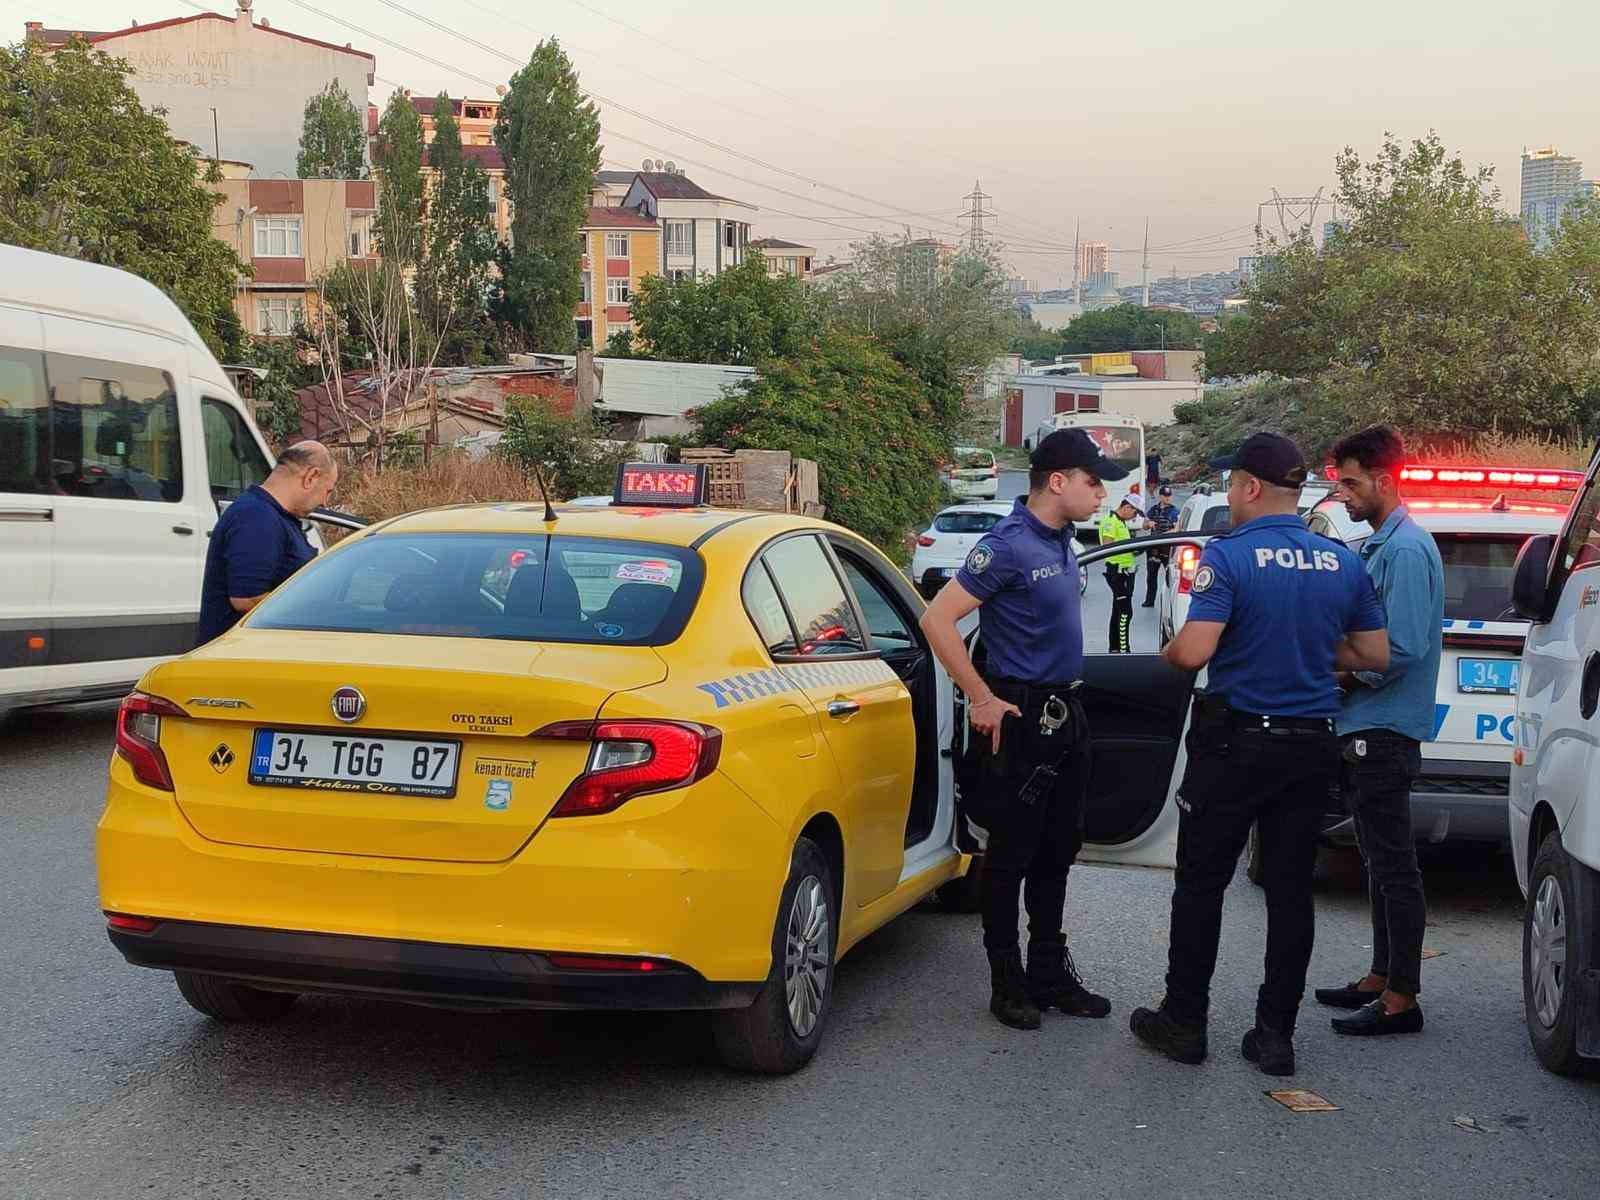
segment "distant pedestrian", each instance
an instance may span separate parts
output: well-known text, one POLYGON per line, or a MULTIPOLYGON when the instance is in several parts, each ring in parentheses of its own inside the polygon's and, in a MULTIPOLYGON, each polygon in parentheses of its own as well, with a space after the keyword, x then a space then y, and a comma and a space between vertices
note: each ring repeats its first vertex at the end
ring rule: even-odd
MULTIPOLYGON (((1149 532, 1154 535, 1170 532, 1176 528, 1178 517, 1178 509, 1172 502, 1172 488, 1164 485, 1159 488, 1156 500, 1148 512, 1149 532)), ((1143 607, 1154 607, 1156 596, 1158 574, 1166 568, 1171 556, 1171 548, 1151 550, 1147 556, 1147 584, 1143 607)))
POLYGON ((329 451, 319 442, 305 440, 281 452, 276 466, 262 484, 251 486, 227 507, 211 533, 203 579, 197 645, 203 645, 229 630, 274 589, 315 555, 299 522, 327 501, 337 483, 338 467, 329 451))
MULTIPOLYGON (((1131 653, 1131 627, 1133 615, 1133 595, 1136 577, 1136 555, 1131 551, 1106 558, 1105 576, 1112 595, 1108 636, 1109 653, 1131 653)), ((1099 527, 1099 539, 1102 546, 1131 539, 1130 523, 1138 520, 1142 515, 1136 501, 1125 496, 1113 511, 1103 517, 1099 527)))
POLYGON ((1146 492, 1153 496, 1161 481, 1161 455, 1157 453, 1150 453, 1146 455, 1145 462, 1146 492))
POLYGON ((1410 788, 1420 772, 1420 744, 1434 737, 1436 686, 1441 661, 1444 601, 1442 560, 1434 539, 1412 519, 1396 487, 1405 454, 1401 437, 1390 428, 1377 425, 1354 434, 1335 445, 1333 457, 1338 473, 1337 492, 1352 519, 1369 523, 1374 531, 1359 551, 1385 609, 1390 652, 1387 670, 1341 674, 1346 697, 1336 726, 1342 742, 1342 791, 1353 820, 1367 876, 1373 932, 1371 968, 1364 978, 1345 986, 1315 989, 1318 1001, 1331 1007, 1357 1009, 1353 1016, 1331 1020, 1335 1032, 1360 1036, 1420 1032, 1424 1017, 1417 1003, 1427 905, 1411 830, 1410 788))

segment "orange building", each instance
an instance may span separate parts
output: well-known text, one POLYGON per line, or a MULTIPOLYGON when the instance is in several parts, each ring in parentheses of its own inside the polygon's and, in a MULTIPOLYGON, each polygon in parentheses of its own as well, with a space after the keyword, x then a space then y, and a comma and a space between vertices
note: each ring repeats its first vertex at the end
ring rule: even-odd
POLYGON ((584 247, 583 264, 583 290, 576 316, 579 341, 602 349, 612 334, 632 328, 631 303, 634 291, 645 276, 659 273, 660 235, 658 223, 630 209, 592 206, 581 232, 584 247))

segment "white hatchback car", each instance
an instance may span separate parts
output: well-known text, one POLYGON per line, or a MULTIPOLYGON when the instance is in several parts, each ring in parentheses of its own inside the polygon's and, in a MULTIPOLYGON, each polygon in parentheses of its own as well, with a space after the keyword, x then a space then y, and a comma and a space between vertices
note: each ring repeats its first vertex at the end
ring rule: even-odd
POLYGON ((992 450, 969 447, 955 447, 955 460, 945 469, 945 482, 952 496, 966 501, 971 499, 994 501, 998 494, 998 465, 992 450))
MULTIPOLYGON (((914 585, 925 598, 931 599, 959 569, 972 549, 984 535, 1013 510, 1013 503, 996 501, 953 505, 938 512, 928 527, 918 536, 910 567, 910 574, 914 585)), ((1080 556, 1089 548, 1075 534, 1073 551, 1080 556)), ((1086 573, 1080 566, 1080 592, 1086 584, 1086 573)))

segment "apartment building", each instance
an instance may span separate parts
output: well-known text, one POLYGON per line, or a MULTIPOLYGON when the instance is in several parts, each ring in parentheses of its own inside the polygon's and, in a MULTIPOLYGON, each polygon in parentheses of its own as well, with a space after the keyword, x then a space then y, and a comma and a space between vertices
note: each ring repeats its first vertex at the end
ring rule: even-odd
POLYGON ((775 238, 763 238, 751 242, 752 249, 757 249, 766 256, 769 276, 778 277, 786 275, 804 280, 810 280, 818 251, 814 247, 775 238))
MULTIPOLYGON (((504 159, 494 139, 494 128, 498 119, 499 101, 463 98, 450 101, 459 128, 464 157, 478 165, 485 172, 496 237, 502 242, 510 241, 511 209, 506 192, 504 159)), ((436 97, 412 96, 411 103, 421 120, 425 145, 432 144, 436 130, 436 97)), ((371 122, 375 134, 375 122, 371 122)))
POLYGON ((715 274, 742 263, 750 250, 750 225, 759 210, 753 205, 710 193, 678 172, 637 172, 621 205, 661 224, 661 244, 659 270, 671 278, 694 278, 706 273, 715 274))
POLYGON ((582 296, 576 314, 578 340, 602 349, 613 334, 632 329, 631 303, 634 293, 645 276, 659 273, 661 232, 655 221, 625 208, 592 205, 580 235, 584 244, 582 296))

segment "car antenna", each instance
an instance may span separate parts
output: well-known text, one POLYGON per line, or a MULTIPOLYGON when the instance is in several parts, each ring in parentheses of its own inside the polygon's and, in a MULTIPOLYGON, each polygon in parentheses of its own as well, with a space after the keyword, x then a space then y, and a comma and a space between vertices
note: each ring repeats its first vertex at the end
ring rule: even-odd
POLYGON ((547 523, 557 522, 558 517, 550 501, 548 488, 542 470, 536 461, 531 466, 539 486, 544 506, 544 515, 543 520, 547 523))
POLYGON ((1490 511, 1499 512, 1504 512, 1509 510, 1509 505, 1506 493, 1500 492, 1489 506, 1490 511))

